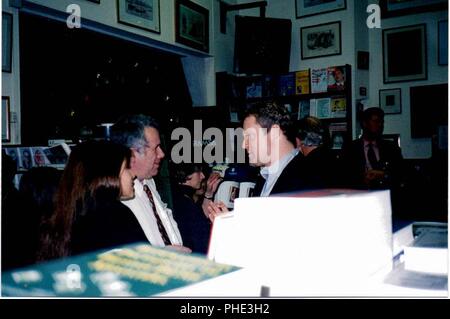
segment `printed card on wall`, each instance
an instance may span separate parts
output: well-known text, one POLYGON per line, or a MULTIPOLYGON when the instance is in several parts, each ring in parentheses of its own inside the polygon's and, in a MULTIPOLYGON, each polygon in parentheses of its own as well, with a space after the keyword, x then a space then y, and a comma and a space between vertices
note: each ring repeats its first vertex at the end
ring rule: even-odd
POLYGON ((311 69, 311 93, 316 93, 327 92, 328 84, 327 77, 328 73, 327 72, 327 68, 322 68, 318 69, 311 69))
POLYGON ((295 94, 295 74, 293 73, 290 73, 286 74, 280 75, 279 79, 278 94, 280 96, 290 96, 295 94))
POLYGON ((301 119, 310 115, 310 100, 302 100, 298 102, 300 103, 299 104, 298 119, 301 119))

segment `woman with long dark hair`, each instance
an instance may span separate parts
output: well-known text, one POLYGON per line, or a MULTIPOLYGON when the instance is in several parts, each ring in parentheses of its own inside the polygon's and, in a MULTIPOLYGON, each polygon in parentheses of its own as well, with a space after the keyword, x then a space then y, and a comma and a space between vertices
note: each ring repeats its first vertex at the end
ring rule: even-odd
POLYGON ((47 222, 47 227, 42 235, 41 248, 39 256, 39 260, 47 260, 125 244, 140 241, 146 241, 146 237, 134 215, 120 200, 130 199, 134 197, 133 181, 129 168, 131 153, 128 148, 108 142, 100 141, 82 143, 75 147, 72 151, 65 169, 56 195, 54 212, 47 222))

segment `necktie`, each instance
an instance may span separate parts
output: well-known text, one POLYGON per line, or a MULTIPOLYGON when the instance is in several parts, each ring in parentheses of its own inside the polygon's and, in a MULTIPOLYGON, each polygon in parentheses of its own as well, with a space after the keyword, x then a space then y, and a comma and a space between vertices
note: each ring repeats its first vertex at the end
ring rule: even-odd
POLYGON ((368 149, 367 156, 370 164, 373 170, 374 169, 379 169, 378 161, 374 150, 373 148, 373 144, 371 143, 368 144, 368 149))
POLYGON ((156 210, 156 206, 155 205, 153 196, 148 186, 144 184, 143 188, 147 195, 149 199, 149 201, 152 207, 153 213, 156 219, 158 228, 162 238, 165 245, 171 245, 171 242, 166 231, 158 214, 156 210))

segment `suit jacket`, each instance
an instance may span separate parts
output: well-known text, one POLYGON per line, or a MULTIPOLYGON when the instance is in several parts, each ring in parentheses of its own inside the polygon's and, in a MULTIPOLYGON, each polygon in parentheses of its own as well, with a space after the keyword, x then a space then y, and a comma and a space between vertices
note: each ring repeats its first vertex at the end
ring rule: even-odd
MULTIPOLYGON (((271 191, 270 195, 274 194, 283 193, 293 192, 294 191, 310 189, 310 185, 303 179, 301 174, 302 168, 302 163, 304 159, 303 155, 300 153, 292 159, 284 169, 280 175, 271 191)), ((253 196, 257 197, 260 196, 261 192, 266 180, 260 175, 259 175, 257 179, 254 191, 253 196)))
MULTIPOLYGON (((364 177, 366 170, 366 162, 364 148, 364 142, 362 138, 352 141, 349 145, 344 148, 343 157, 343 162, 345 173, 345 183, 348 187, 359 188, 368 188, 364 183, 364 177)), ((394 143, 390 141, 379 139, 377 142, 379 152, 380 162, 384 164, 385 168, 384 169, 385 173, 389 176, 389 180, 387 180, 384 188, 390 188, 400 181, 402 173, 402 162, 403 158, 401 153, 401 149, 394 143)))

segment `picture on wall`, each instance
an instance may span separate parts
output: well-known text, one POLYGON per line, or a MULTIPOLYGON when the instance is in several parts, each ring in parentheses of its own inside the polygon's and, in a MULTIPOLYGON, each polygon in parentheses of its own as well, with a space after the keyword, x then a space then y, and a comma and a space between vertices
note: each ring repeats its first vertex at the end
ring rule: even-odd
POLYGON ((118 22, 124 24, 139 28, 153 32, 160 33, 160 23, 159 0, 117 0, 118 16, 118 22))
POLYGON ((209 50, 209 11, 205 8, 187 0, 177 0, 176 3, 175 13, 176 17, 176 26, 175 40, 178 42, 196 49, 208 52, 209 50))
POLYGON ((419 13, 424 12, 436 11, 441 10, 448 10, 448 0, 380 0, 381 14, 381 18, 388 18, 392 17, 419 13))
POLYGON ((10 73, 12 68, 12 22, 13 18, 12 14, 3 12, 2 15, 2 71, 10 73))
POLYGON ((384 83, 388 83, 408 81, 421 80, 427 79, 427 59, 426 36, 426 28, 425 24, 416 25, 383 30, 383 65, 384 83))
POLYGON ((296 0, 295 4, 296 6, 296 18, 301 18, 305 17, 324 13, 329 12, 346 9, 346 0, 296 0))
POLYGON ((311 26, 301 28, 301 59, 308 59, 326 56, 339 55, 341 54, 341 22, 339 21, 329 23, 311 26))
POLYGON ((380 108, 384 111, 385 114, 400 114, 401 112, 401 91, 400 87, 395 89, 388 89, 380 90, 379 93, 379 104, 380 108))
POLYGON ((441 65, 448 65, 448 20, 438 21, 438 64, 441 65))

